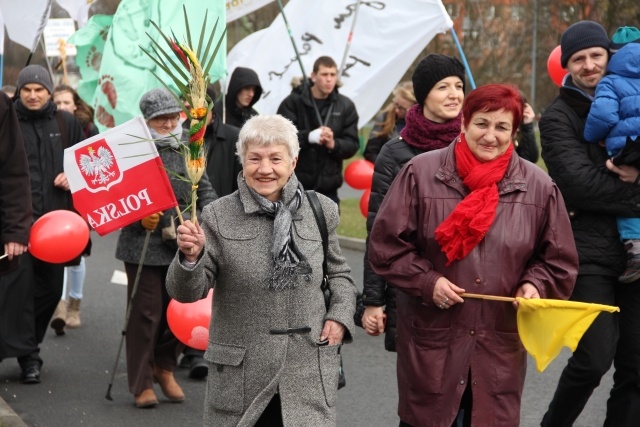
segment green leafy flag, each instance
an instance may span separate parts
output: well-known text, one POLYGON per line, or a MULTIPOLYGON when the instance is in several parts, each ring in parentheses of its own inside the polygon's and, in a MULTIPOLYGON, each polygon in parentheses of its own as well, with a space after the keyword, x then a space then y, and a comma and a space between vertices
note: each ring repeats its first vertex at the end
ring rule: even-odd
MULTIPOLYGON (((151 23, 155 22, 163 32, 173 34, 179 42, 187 39, 183 4, 189 21, 201 23, 204 15, 208 10, 208 19, 213 23, 217 18, 221 24, 226 22, 225 3, 221 1, 207 2, 192 0, 175 1, 147 0, 122 0, 114 16, 110 17, 97 15, 91 18, 88 24, 73 35, 69 42, 76 45, 78 52, 76 59, 82 77, 78 89, 79 95, 96 110, 96 124, 101 131, 123 123, 141 113, 138 107, 141 96, 152 88, 162 87, 164 83, 176 93, 181 93, 171 77, 156 64, 143 50, 150 52, 155 48, 154 40, 161 45, 165 43, 161 35, 151 23), (154 72, 162 82, 155 78, 154 72)), ((226 50, 220 49, 209 71, 210 82, 215 82, 226 73, 226 50)), ((223 33, 225 25, 218 25, 216 41, 223 33)), ((199 30, 200 25, 194 25, 191 31, 199 30)), ((225 36, 221 46, 227 46, 225 36)))

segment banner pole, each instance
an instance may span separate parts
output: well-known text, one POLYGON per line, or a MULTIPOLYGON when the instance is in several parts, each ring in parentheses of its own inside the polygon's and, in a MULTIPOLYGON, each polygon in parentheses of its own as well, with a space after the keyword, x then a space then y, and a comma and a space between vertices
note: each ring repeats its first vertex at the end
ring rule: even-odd
POLYGON ((363 1, 359 0, 358 1, 355 8, 353 20, 348 37, 347 42, 342 60, 339 71, 338 78, 341 79, 346 65, 346 62, 352 41, 354 31, 355 27, 360 6, 363 1))
POLYGON ((476 85, 472 75, 472 73, 460 43, 453 26, 449 29, 452 36, 460 54, 462 61, 466 71, 467 77, 469 80, 470 85, 472 89, 476 89, 476 85))
MULTIPOLYGON (((284 11, 281 0, 277 0, 277 4, 282 16, 287 30, 292 44, 296 55, 296 57, 303 75, 303 86, 307 84, 308 80, 308 77, 306 73, 294 38, 289 24, 284 11)), ((322 119, 316 104, 313 102, 314 108, 319 124, 322 125, 323 123, 322 119)))
POLYGON ((132 309, 132 305, 135 297, 139 282, 150 238, 151 230, 146 230, 146 234, 136 274, 132 288, 131 295, 128 302, 123 328, 121 332, 121 338, 118 349, 112 372, 110 383, 109 383, 106 395, 106 399, 113 401, 111 394, 111 390, 114 382, 115 375, 117 370, 119 359, 122 349, 128 327, 129 320, 132 309))
POLYGON ((516 301, 516 298, 510 297, 506 297, 491 295, 478 294, 470 293, 463 293, 459 296, 463 297, 479 299, 492 300, 499 301, 512 302, 516 301))

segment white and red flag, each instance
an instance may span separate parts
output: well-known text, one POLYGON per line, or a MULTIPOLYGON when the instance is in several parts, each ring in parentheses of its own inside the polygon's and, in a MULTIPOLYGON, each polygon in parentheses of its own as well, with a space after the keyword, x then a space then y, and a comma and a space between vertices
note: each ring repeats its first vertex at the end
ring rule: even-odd
POLYGON ((121 228, 152 214, 178 206, 166 172, 144 120, 138 116, 129 121, 66 149, 64 155, 64 168, 72 195, 75 208, 101 236, 121 228))

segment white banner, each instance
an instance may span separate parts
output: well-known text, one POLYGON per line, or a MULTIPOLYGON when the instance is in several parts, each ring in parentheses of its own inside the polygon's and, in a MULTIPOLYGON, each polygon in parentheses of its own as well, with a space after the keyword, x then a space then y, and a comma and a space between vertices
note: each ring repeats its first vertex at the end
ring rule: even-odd
POLYGON ((28 5, 21 1, 15 0, 0 0, 0 10, 4 18, 8 36, 12 41, 21 45, 33 52, 50 14, 51 4, 51 0, 29 0, 28 5))
POLYGON ((227 17, 226 22, 228 23, 233 21, 264 6, 269 3, 273 2, 275 0, 226 0, 226 15, 227 17))
POLYGON ((92 5, 99 0, 55 0, 62 8, 66 10, 69 15, 73 20, 77 22, 78 28, 82 28, 87 23, 88 19, 89 10, 92 5))
MULTIPOLYGON (((344 84, 339 90, 355 102, 359 116, 359 128, 363 127, 377 112, 413 61, 434 36, 451 28, 453 24, 440 0, 387 0, 383 1, 369 1, 361 3, 344 72, 341 79, 344 84)), ((291 79, 302 75, 283 18, 279 14, 270 27, 252 34, 241 41, 228 53, 227 63, 229 76, 238 65, 256 70, 264 90, 262 98, 254 107, 262 114, 274 114, 282 101, 291 91, 291 79)), ((313 62, 321 55, 331 56, 340 67, 350 32, 357 0, 291 0, 284 9, 295 40, 307 75, 311 75, 313 62)))

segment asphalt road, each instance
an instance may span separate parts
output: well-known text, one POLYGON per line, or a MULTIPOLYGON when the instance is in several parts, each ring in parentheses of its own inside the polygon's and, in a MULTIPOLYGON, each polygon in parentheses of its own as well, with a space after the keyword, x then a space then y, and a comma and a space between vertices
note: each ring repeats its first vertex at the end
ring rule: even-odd
MULTIPOLYGON (((0 362, 0 395, 28 426, 36 427, 113 426, 199 426, 202 420, 205 382, 188 379, 186 370, 178 370, 176 377, 186 393, 186 402, 174 404, 164 401, 158 387, 155 391, 162 402, 155 409, 135 409, 132 396, 128 393, 123 349, 112 390, 113 402, 105 398, 121 335, 125 312, 126 294, 125 286, 113 283, 114 271, 123 271, 123 265, 113 257, 118 232, 101 238, 93 233, 92 256, 87 258, 87 275, 82 306, 82 328, 69 331, 64 337, 56 337, 51 329, 42 346, 41 354, 44 360, 41 385, 24 385, 19 382, 20 370, 14 358, 0 362)), ((348 386, 339 392, 338 413, 338 426, 397 426, 399 421, 396 413, 397 397, 394 354, 386 352, 383 347, 382 337, 371 338, 358 329, 353 343, 343 348, 344 365, 348 386)), ((569 354, 566 350, 541 374, 537 373, 534 364, 530 360, 521 413, 521 427, 538 426, 554 391, 557 379, 569 354)), ((602 427, 611 378, 610 372, 594 394, 575 427, 602 427)), ((345 255, 353 270, 353 277, 361 288, 362 282, 362 252, 345 250, 345 255)))

